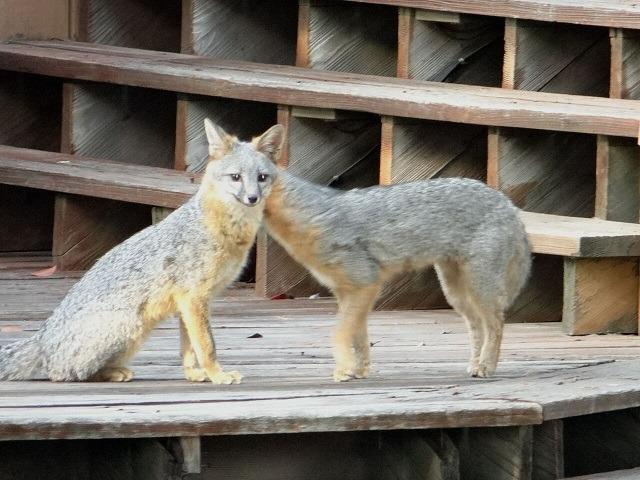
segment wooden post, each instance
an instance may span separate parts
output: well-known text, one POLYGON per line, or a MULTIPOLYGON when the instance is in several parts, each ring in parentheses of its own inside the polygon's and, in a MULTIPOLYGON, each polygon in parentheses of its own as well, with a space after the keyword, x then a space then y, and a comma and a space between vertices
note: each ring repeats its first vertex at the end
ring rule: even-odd
POLYGON ((552 420, 533 427, 533 445, 532 468, 532 480, 554 480, 564 478, 564 428, 562 420, 552 420))
POLYGON ((200 437, 180 437, 179 442, 182 453, 182 468, 183 472, 188 474, 193 473, 201 473, 201 442, 200 437))
POLYGON ((565 332, 574 335, 600 333, 636 333, 638 321, 638 258, 618 258, 584 259, 564 258, 564 281, 563 326, 565 332))
POLYGON ((519 426, 517 427, 470 428, 463 431, 458 447, 460 451, 460 458, 461 480, 532 480, 533 448, 533 426, 519 426))

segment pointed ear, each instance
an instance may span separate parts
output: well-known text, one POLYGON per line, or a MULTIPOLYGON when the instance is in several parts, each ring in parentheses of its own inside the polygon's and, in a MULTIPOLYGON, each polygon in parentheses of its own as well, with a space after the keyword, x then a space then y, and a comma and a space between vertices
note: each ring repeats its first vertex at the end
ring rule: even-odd
POLYGON ((204 121, 205 130, 209 146, 209 160, 217 160, 223 157, 230 152, 237 141, 237 138, 228 134, 219 126, 213 123, 210 119, 206 118, 204 121))
POLYGON ((285 129, 283 125, 277 124, 268 129, 265 133, 258 137, 254 138, 252 142, 256 150, 264 154, 271 159, 274 163, 278 160, 283 144, 285 136, 285 129))

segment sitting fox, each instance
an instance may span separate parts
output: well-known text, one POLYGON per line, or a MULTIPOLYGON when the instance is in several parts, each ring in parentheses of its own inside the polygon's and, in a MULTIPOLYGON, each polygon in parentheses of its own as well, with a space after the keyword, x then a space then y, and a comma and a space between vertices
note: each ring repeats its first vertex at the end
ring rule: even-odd
POLYGON ((266 198, 278 173, 274 162, 285 132, 281 126, 274 126, 251 143, 243 143, 225 133, 206 119, 205 127, 209 144, 209 161, 199 190, 189 201, 158 224, 144 229, 104 255, 71 290, 35 335, 0 349, 0 380, 26 380, 42 369, 52 381, 130 381, 133 375, 126 365, 149 333, 159 321, 178 311, 181 320, 183 364, 186 378, 192 381, 209 381, 220 384, 240 383, 242 376, 236 371, 224 372, 218 362, 208 320, 208 303, 210 296, 222 290, 236 278, 244 264, 262 220, 266 198))
POLYGON ((313 184, 281 170, 266 203, 265 221, 268 232, 294 258, 335 294, 339 308, 339 320, 335 335, 334 355, 335 361, 334 380, 339 381, 367 377, 370 363, 367 317, 385 281, 402 272, 434 265, 448 302, 465 320, 470 336, 471 352, 468 372, 475 377, 487 377, 494 373, 498 361, 504 322, 504 311, 511 305, 528 278, 531 260, 529 244, 517 209, 507 197, 478 181, 460 178, 446 178, 344 191, 313 184))

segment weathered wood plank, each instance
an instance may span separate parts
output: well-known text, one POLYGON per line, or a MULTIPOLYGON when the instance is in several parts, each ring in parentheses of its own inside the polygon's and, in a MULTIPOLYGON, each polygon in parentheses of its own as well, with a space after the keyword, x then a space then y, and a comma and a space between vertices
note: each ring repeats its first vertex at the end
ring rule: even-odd
POLYGON ((513 0, 497 2, 493 0, 349 0, 349 1, 417 8, 421 8, 449 12, 455 12, 502 17, 520 18, 550 22, 574 23, 585 25, 595 25, 637 29, 640 21, 640 9, 636 3, 630 1, 608 2, 604 0, 590 0, 586 2, 571 0, 513 0))
POLYGON ((388 78, 374 78, 351 74, 210 59, 199 57, 66 42, 30 42, 0 45, 0 68, 78 79, 102 81, 189 93, 303 106, 365 111, 380 114, 466 123, 637 137, 640 108, 634 101, 517 91, 388 78))
POLYGON ((0 40, 19 37, 33 39, 37 38, 44 39, 57 38, 61 39, 70 38, 69 25, 69 0, 31 0, 27 2, 20 0, 0 0, 0 11, 11 13, 0 16, 0 40))
POLYGON ((142 166, 65 154, 10 147, 0 145, 0 183, 5 184, 109 199, 164 207, 177 208, 189 199, 196 191, 198 187, 196 175, 155 167, 142 166))
POLYGON ((634 480, 640 477, 640 468, 633 468, 635 469, 630 469, 614 471, 590 475, 581 476, 577 477, 572 477, 566 480, 634 480))
POLYGON ((574 257, 629 257, 640 256, 640 245, 639 241, 640 225, 589 218, 570 217, 529 212, 521 212, 521 218, 525 224, 533 252, 547 254, 574 257))
POLYGON ((601 333, 638 333, 638 292, 640 287, 637 256, 632 258, 564 259, 564 275, 563 326, 566 333, 574 335, 601 333))

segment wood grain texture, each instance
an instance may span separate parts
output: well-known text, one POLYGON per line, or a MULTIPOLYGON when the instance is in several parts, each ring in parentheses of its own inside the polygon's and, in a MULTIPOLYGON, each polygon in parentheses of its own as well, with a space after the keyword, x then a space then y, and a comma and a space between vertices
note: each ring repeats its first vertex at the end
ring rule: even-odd
POLYGON ((292 65, 295 60, 297 17, 297 2, 293 0, 281 0, 277 2, 259 2, 248 0, 230 2, 222 0, 188 0, 184 3, 191 5, 182 20, 183 27, 191 32, 191 38, 187 40, 188 49, 182 52, 213 57, 260 62, 274 64, 292 65))
POLYGON ((348 0, 355 2, 389 5, 482 15, 490 15, 500 17, 520 18, 550 22, 572 23, 637 29, 640 21, 640 8, 634 1, 626 0, 611 2, 604 0, 590 0, 586 2, 577 0, 428 0, 348 0))
POLYGON ((181 92, 302 106, 364 111, 379 114, 466 123, 637 137, 640 107, 633 101, 535 92, 512 91, 482 87, 364 76, 351 74, 248 63, 86 44, 58 42, 0 44, 0 68, 89 80, 105 81, 181 92))
POLYGON ((609 46, 608 31, 602 28, 554 24, 517 20, 507 20, 506 28, 510 32, 505 39, 509 44, 505 46, 506 51, 513 52, 514 61, 505 65, 504 78, 513 78, 512 88, 518 89, 582 95, 607 96, 609 88, 609 46), (507 68, 512 68, 513 72, 508 72, 507 68))
POLYGON ((56 197, 52 252, 55 264, 60 271, 86 270, 91 267, 95 261, 112 248, 151 223, 150 206, 126 204, 117 201, 68 195, 59 195, 56 197))
POLYGON ((640 226, 636 224, 608 221, 592 218, 569 217, 528 212, 521 212, 521 217, 523 221, 534 253, 539 253, 572 257, 634 257, 640 255, 640 247, 639 241, 640 226))
POLYGON ((566 333, 573 335, 581 335, 599 333, 638 333, 638 293, 639 289, 638 258, 633 258, 565 259, 564 276, 563 326, 566 333))
POLYGON ((253 137, 261 134, 277 122, 277 110, 275 106, 267 104, 217 98, 210 98, 194 96, 189 96, 181 99, 178 108, 181 113, 178 117, 176 128, 179 133, 176 145, 176 164, 191 172, 203 172, 208 158, 208 145, 204 128, 204 119, 208 118, 242 140, 249 140, 253 137))
POLYGON ((307 5, 300 6, 306 10, 305 14, 300 16, 300 22, 308 21, 308 25, 300 25, 298 29, 304 31, 302 45, 308 48, 308 52, 299 52, 297 65, 321 70, 328 70, 375 75, 394 76, 396 71, 397 45, 397 9, 378 5, 358 5, 345 2, 312 1, 307 5))
POLYGON ((70 38, 69 23, 69 0, 0 0, 0 11, 5 13, 0 18, 0 41, 12 38, 48 39, 52 38, 63 39, 70 38))
POLYGON ((500 129, 497 141, 497 166, 492 169, 497 171, 494 176, 497 180, 497 187, 510 197, 517 206, 527 211, 574 216, 592 216, 594 211, 596 155, 595 138, 591 136, 560 133, 544 133, 526 130, 500 129))
POLYGON ((637 223, 640 219, 640 191, 639 187, 640 175, 638 160, 640 153, 636 141, 624 138, 607 136, 598 136, 597 146, 596 188, 595 199, 595 216, 599 218, 616 221, 637 223))
MULTIPOLYGON (((93 383, 8 382, 0 384, 0 439, 175 436, 419 428, 531 424, 548 420, 640 406, 639 337, 616 335, 573 338, 562 334, 558 323, 507 325, 498 376, 488 380, 476 380, 466 377, 467 335, 463 320, 451 311, 373 312, 370 321, 373 361, 370 379, 341 385, 332 382, 331 334, 336 308, 334 299, 265 301, 252 296, 252 289, 230 290, 212 302, 212 324, 216 327, 221 364, 240 369, 246 376, 242 385, 215 387, 185 382, 178 354, 178 322, 174 319, 159 325, 132 363, 137 378, 129 384, 93 383), (263 338, 248 338, 259 332, 263 338)), ((32 335, 78 277, 44 278, 16 274, 0 278, 0 345, 32 335)))
POLYGON ((86 18, 79 21, 86 23, 86 41, 103 44, 173 52, 180 52, 180 28, 181 8, 180 3, 172 0, 80 0, 87 4, 83 12, 86 18))
POLYGON ((457 23, 448 23, 421 20, 411 13, 401 13, 401 22, 411 22, 410 26, 405 26, 399 30, 399 42, 408 44, 408 48, 399 52, 398 64, 407 66, 399 70, 399 76, 404 78, 461 83, 474 85, 499 86, 501 73, 503 24, 497 19, 486 17, 464 17, 457 23), (401 59, 400 55, 406 57, 401 59))
POLYGON ((65 95, 65 101, 71 101, 70 140, 71 149, 69 153, 121 161, 133 164, 172 168, 174 160, 175 114, 175 96, 167 93, 135 88, 106 85, 77 84, 72 87, 71 100, 65 95))
POLYGON ((471 429, 464 429, 460 443, 461 479, 494 480, 532 480, 533 432, 533 427, 529 426, 518 427, 471 429))
POLYGON ((185 202, 196 192, 198 186, 195 175, 162 168, 142 166, 91 158, 12 147, 0 146, 0 183, 64 193, 68 193, 164 207, 177 208, 185 202))
POLYGON ((552 420, 533 427, 532 480, 555 480, 560 478, 564 478, 565 467, 564 466, 564 426, 562 420, 552 420))

